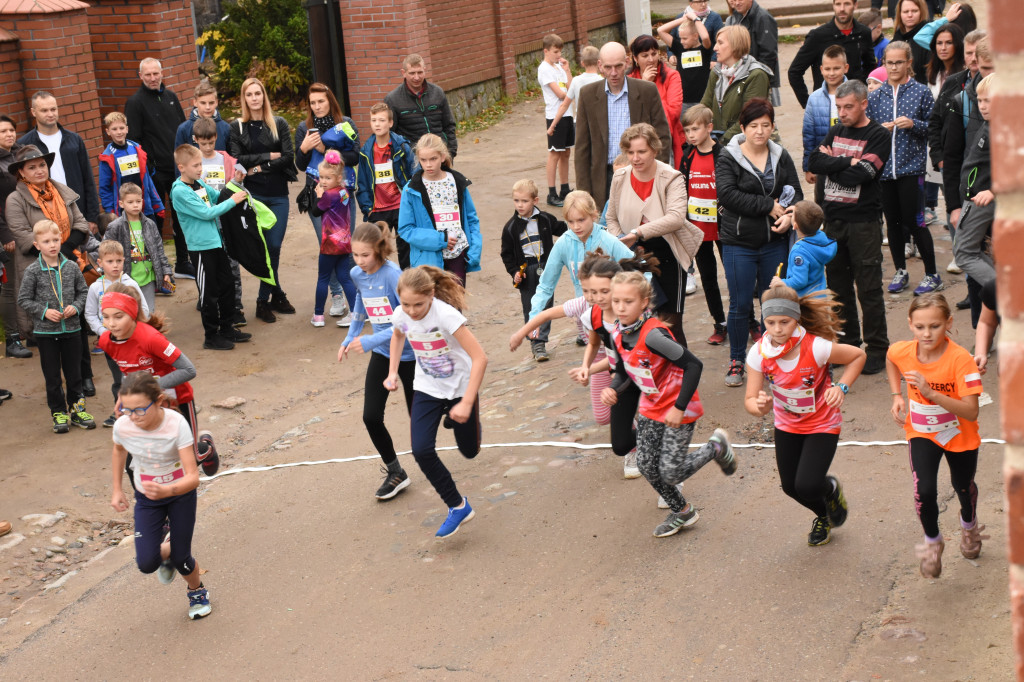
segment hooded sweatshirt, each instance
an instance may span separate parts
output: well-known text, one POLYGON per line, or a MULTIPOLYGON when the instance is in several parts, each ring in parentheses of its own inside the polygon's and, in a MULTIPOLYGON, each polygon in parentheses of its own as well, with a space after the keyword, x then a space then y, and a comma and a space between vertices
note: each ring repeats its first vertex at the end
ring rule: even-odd
MULTIPOLYGON (((195 122, 200 118, 197 110, 194 106, 187 121, 180 124, 177 129, 174 142, 175 148, 183 144, 189 144, 193 146, 198 146, 193 139, 193 129, 195 122)), ((215 122, 217 131, 217 140, 215 144, 215 149, 219 151, 226 151, 226 146, 231 130, 230 125, 220 117, 219 111, 215 111, 213 118, 215 122)))
POLYGON ((800 296, 827 288, 825 267, 834 257, 837 251, 836 242, 828 237, 822 229, 814 234, 797 241, 790 250, 787 267, 787 275, 783 282, 800 296))

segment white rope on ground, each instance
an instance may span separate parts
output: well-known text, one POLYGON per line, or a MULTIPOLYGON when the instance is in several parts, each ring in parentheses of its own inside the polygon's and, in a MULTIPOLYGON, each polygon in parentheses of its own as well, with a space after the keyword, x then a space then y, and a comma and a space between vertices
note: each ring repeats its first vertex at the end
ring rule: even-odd
MULTIPOLYGON (((220 472, 210 477, 201 476, 200 481, 210 481, 229 475, 252 472, 261 472, 287 468, 380 459, 380 455, 369 455, 313 461, 294 462, 260 466, 234 468, 220 472)), ((536 442, 491 443, 482 444, 480 449, 520 447, 536 447, 540 446, 581 450, 610 449, 612 445, 606 443, 592 444, 558 441, 542 441, 536 442)), ((838 447, 869 447, 907 445, 907 440, 894 440, 892 441, 840 441, 838 447)), ((733 444, 733 449, 774 449, 774 443, 750 443, 748 444, 733 444)), ((1006 444, 1002 439, 982 439, 981 443, 996 444, 1006 444)), ((456 450, 457 446, 436 447, 436 451, 449 451, 456 450)), ((690 448, 703 447, 703 443, 691 444, 690 448)), ((401 451, 397 455, 409 455, 412 451, 401 451)))

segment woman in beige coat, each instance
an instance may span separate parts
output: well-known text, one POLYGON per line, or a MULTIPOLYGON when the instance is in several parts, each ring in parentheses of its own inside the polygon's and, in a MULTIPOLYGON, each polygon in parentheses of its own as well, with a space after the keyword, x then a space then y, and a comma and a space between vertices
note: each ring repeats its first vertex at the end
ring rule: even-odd
POLYGON ((703 239, 702 231, 686 219, 687 207, 686 180, 678 171, 656 159, 662 148, 662 141, 650 124, 642 123, 629 127, 621 136, 620 147, 629 158, 631 165, 616 171, 612 180, 606 217, 608 233, 619 236, 625 245, 635 249, 642 248, 645 252, 658 258, 660 274, 654 276, 656 298, 655 309, 670 326, 673 336, 682 344, 686 344, 682 323, 685 299, 686 272, 703 239))
MULTIPOLYGON (((74 250, 84 244, 90 234, 88 224, 76 203, 79 195, 65 185, 50 179, 49 169, 54 159, 54 153, 44 154, 32 144, 17 150, 15 161, 10 165, 9 172, 18 179, 17 188, 7 197, 5 216, 8 225, 14 236, 15 247, 8 274, 14 296, 19 292, 24 271, 38 254, 33 245, 33 225, 40 220, 52 219, 55 212, 62 216, 66 215, 66 220, 54 220, 62 227, 62 235, 67 234, 62 243, 61 252, 71 260, 75 259, 74 250), (59 211, 62 204, 65 211, 59 211)), ((33 322, 28 314, 19 308, 17 314, 19 331, 22 339, 29 339, 33 328, 33 322)))

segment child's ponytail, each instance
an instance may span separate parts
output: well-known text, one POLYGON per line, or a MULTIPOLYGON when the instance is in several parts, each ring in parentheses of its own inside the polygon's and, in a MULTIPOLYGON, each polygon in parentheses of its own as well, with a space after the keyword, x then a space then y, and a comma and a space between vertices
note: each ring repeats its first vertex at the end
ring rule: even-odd
POLYGON ((152 326, 155 330, 163 332, 166 331, 166 317, 163 313, 156 311, 151 311, 150 316, 146 318, 143 311, 142 302, 138 292, 133 288, 116 281, 104 290, 109 293, 119 293, 131 296, 135 301, 137 305, 137 309, 136 322, 144 322, 152 326))
POLYGON ((378 264, 383 265, 394 252, 394 248, 386 233, 390 228, 386 222, 380 221, 374 223, 364 222, 357 225, 353 231, 351 241, 369 245, 373 251, 378 264))
POLYGON ((322 174, 326 171, 337 173, 340 178, 345 166, 340 153, 336 150, 331 149, 327 151, 318 167, 318 172, 322 174))
POLYGON ((837 312, 842 305, 834 300, 833 293, 828 290, 812 292, 802 297, 798 296, 796 291, 786 285, 778 285, 767 290, 762 296, 762 302, 774 299, 783 299, 795 302, 800 305, 801 313, 800 324, 805 328, 807 332, 832 342, 838 342, 838 332, 841 328, 842 321, 837 312))
POLYGON ((461 311, 465 306, 465 290, 457 276, 434 266, 423 265, 405 270, 399 278, 396 288, 400 296, 402 289, 408 289, 422 295, 427 295, 435 297, 461 311))
POLYGON ((660 260, 642 247, 638 247, 635 255, 629 258, 621 259, 618 263, 623 271, 628 272, 633 272, 648 273, 656 276, 660 276, 660 260))

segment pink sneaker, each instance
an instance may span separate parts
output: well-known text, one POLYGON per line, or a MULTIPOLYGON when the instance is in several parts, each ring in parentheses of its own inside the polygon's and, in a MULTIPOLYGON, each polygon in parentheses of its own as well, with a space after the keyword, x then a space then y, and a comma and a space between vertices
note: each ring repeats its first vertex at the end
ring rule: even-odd
POLYGON ((325 327, 325 319, 324 315, 313 315, 311 319, 311 325, 315 327, 325 327))
POLYGON ((942 569, 941 558, 944 548, 944 540, 937 542, 926 542, 916 546, 916 553, 918 558, 921 559, 920 567, 920 571, 923 577, 935 579, 939 577, 942 569))

